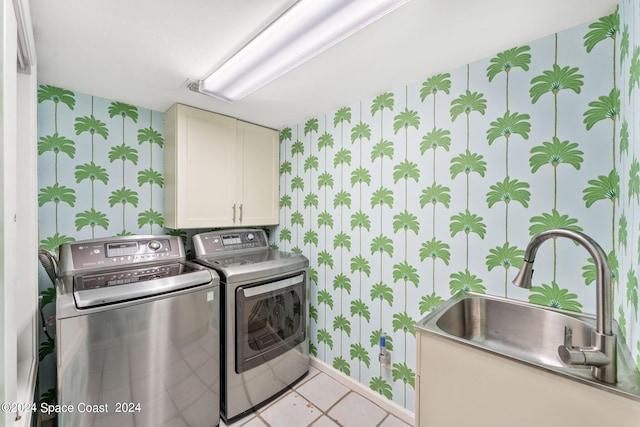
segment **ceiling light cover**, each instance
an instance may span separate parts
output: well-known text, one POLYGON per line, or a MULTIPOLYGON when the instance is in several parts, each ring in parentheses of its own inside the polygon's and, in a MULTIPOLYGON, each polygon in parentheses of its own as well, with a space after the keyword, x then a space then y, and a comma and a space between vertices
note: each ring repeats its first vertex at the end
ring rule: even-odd
POLYGON ((238 100, 305 62, 409 1, 410 0, 300 0, 227 61, 199 82, 199 91, 228 102, 232 102, 238 100))

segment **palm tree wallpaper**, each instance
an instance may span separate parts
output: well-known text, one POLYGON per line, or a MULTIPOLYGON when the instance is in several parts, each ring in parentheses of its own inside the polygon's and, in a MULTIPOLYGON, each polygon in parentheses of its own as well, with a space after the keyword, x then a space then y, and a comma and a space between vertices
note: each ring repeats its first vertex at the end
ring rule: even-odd
MULTIPOLYGON (((415 406, 416 354, 414 323, 459 290, 486 293, 574 311, 595 312, 595 266, 584 249, 565 239, 547 241, 538 252, 533 288, 527 291, 511 284, 532 235, 557 226, 583 231, 598 241, 608 255, 613 271, 615 315, 631 352, 640 367, 640 321, 638 317, 638 278, 640 267, 640 171, 640 123, 633 107, 640 102, 640 29, 636 31, 640 0, 622 0, 613 14, 424 79, 315 116, 280 130, 280 225, 269 231, 272 247, 305 254, 311 261, 310 339, 312 355, 410 411, 415 406), (383 335, 392 354, 390 368, 382 368, 377 358, 378 344, 383 335)), ((53 250, 66 241, 113 235, 163 233, 162 199, 163 113, 42 84, 38 92, 39 214, 40 246, 53 250)), ((54 346, 45 340, 41 346, 41 359, 49 359, 54 346)), ((46 302, 56 297, 43 284, 46 302)), ((186 236, 186 230, 171 231, 186 236)))
MULTIPOLYGON (((163 174, 163 114, 123 103, 95 97, 48 85, 43 84, 38 87, 38 193, 40 247, 55 252, 63 242, 127 234, 163 234, 162 200, 163 174)), ((53 341, 43 337, 40 349, 41 373, 40 380, 41 390, 49 390, 42 395, 45 400, 55 399, 55 363, 52 355, 55 350, 53 341)), ((40 287, 46 311, 52 314, 55 298, 55 290, 46 276, 42 276, 40 287)))
MULTIPOLYGON (((630 24, 623 28, 624 7, 614 14, 373 97, 286 127, 281 133, 281 219, 272 243, 281 249, 305 254, 311 260, 311 351, 318 358, 411 411, 415 403, 416 352, 414 323, 458 291, 487 293, 573 311, 595 312, 594 266, 586 251, 572 242, 556 239, 543 245, 537 258, 533 289, 518 289, 510 283, 522 262, 525 248, 532 236, 547 229, 561 227, 584 231, 598 241, 607 252, 614 271, 616 317, 626 333, 628 345, 640 363, 640 336, 637 303, 640 239, 632 213, 640 201, 640 163, 633 153, 634 120, 622 119, 624 99, 630 116, 633 95, 640 86, 640 47, 631 48, 630 24), (392 368, 382 368, 377 359, 377 345, 382 334, 392 352, 392 368)), ((640 5, 626 6, 637 13, 640 5)))

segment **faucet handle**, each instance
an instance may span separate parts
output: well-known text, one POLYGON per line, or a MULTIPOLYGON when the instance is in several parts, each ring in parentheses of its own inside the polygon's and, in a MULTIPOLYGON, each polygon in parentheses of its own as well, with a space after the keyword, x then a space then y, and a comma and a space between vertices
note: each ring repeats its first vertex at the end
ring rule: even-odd
POLYGON ((601 351, 601 349, 593 346, 589 347, 578 347, 572 345, 572 328, 565 326, 564 331, 564 345, 558 346, 558 354, 563 363, 568 366, 587 365, 597 367, 604 366, 611 363, 611 359, 601 351))
POLYGON ((572 348, 572 328, 568 326, 564 326, 564 346, 568 348, 572 348))

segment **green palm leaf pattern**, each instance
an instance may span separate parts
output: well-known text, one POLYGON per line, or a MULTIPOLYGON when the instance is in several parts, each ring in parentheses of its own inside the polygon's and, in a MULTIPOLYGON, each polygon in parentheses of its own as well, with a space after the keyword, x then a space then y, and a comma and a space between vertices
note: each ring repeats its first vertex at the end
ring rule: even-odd
POLYGON ((434 293, 427 295, 423 296, 420 301, 419 306, 420 314, 422 315, 433 310, 438 307, 446 301, 439 296, 434 293))
POLYGON ((362 300, 358 299, 351 302, 350 307, 350 312, 352 316, 356 316, 364 318, 369 323, 371 315, 368 307, 362 300))
POLYGON ((487 162, 483 160, 483 156, 466 150, 464 153, 452 159, 450 169, 451 178, 453 179, 459 174, 464 172, 467 176, 472 172, 478 173, 482 177, 484 177, 486 170, 487 162))
POLYGON ((334 201, 333 205, 335 209, 339 206, 345 206, 348 208, 352 207, 351 206, 351 193, 349 193, 345 191, 339 191, 334 197, 334 201))
POLYGON ((367 274, 365 275, 369 277, 371 273, 371 269, 369 261, 365 258, 359 255, 352 258, 350 264, 350 269, 351 273, 355 273, 355 272, 367 274))
POLYGON ((305 245, 313 245, 317 247, 319 242, 318 238, 318 234, 315 230, 310 230, 306 232, 304 236, 303 241, 305 245))
POLYGON ((93 137, 96 134, 101 135, 106 141, 109 133, 105 123, 91 115, 90 116, 78 117, 76 119, 74 127, 77 135, 87 132, 93 137))
POLYGON ((279 141, 281 142, 292 139, 292 128, 290 127, 286 127, 280 131, 279 137, 279 141))
POLYGON ((524 255, 524 251, 514 246, 510 246, 507 242, 503 246, 494 248, 490 250, 490 254, 486 258, 486 264, 489 271, 496 267, 504 267, 506 271, 511 267, 520 268, 524 255))
POLYGON ((393 142, 386 140, 382 140, 373 146, 371 153, 371 160, 374 161, 377 159, 383 159, 385 156, 392 160, 394 153, 394 147, 393 142))
POLYGON ((125 161, 129 161, 135 165, 137 165, 138 161, 138 151, 134 148, 124 144, 113 146, 109 152, 109 159, 113 164, 116 160, 120 160, 124 163, 125 161))
POLYGON ((393 365, 392 373, 394 381, 401 381, 406 384, 409 384, 410 386, 415 388, 415 373, 410 369, 406 363, 397 363, 393 365))
POLYGON ((635 46, 633 52, 633 56, 631 61, 631 65, 629 69, 629 90, 628 92, 630 96, 635 87, 640 86, 640 46, 635 46))
POLYGON ((452 237, 460 232, 464 232, 467 236, 471 233, 475 233, 482 239, 484 239, 486 232, 486 226, 483 222, 483 218, 476 214, 472 214, 468 209, 464 212, 457 214, 451 217, 451 221, 449 226, 452 237))
POLYGON ((561 215, 556 209, 552 209, 551 214, 545 213, 539 216, 535 216, 530 219, 531 226, 529 228, 529 234, 533 236, 545 231, 556 228, 560 228, 569 229, 577 231, 582 231, 582 228, 578 225, 578 220, 574 218, 569 217, 569 215, 561 215))
POLYGON ((351 229, 353 230, 356 228, 363 228, 370 232, 371 222, 369 215, 368 215, 362 211, 358 211, 351 215, 351 229))
POLYGON ((531 193, 526 189, 531 187, 527 182, 521 182, 516 179, 511 180, 507 177, 502 181, 490 186, 490 190, 487 194, 486 200, 490 209, 495 203, 502 202, 508 205, 512 201, 517 201, 525 207, 528 207, 528 203, 531 197, 531 193))
POLYGON ((291 174, 292 172, 292 163, 289 161, 285 161, 281 163, 279 169, 279 175, 291 174))
POLYGON ((508 143, 508 141, 511 136, 515 134, 520 135, 524 140, 528 139, 531 128, 531 124, 527 121, 531 118, 528 114, 510 113, 507 111, 503 116, 490 123, 491 128, 487 132, 487 139, 490 146, 497 138, 504 137, 508 143))
POLYGON ((317 339, 318 343, 324 343, 332 349, 334 344, 332 336, 330 332, 325 329, 319 329, 317 333, 317 339))
POLYGON ((323 251, 319 252, 317 260, 318 265, 325 265, 331 268, 335 267, 334 266, 334 263, 332 255, 327 251, 323 251))
POLYGON ((567 164, 572 166, 578 171, 584 160, 583 158, 584 152, 576 148, 580 145, 567 140, 563 141, 554 136, 551 142, 542 142, 542 145, 533 147, 530 152, 532 155, 529 161, 532 173, 536 173, 541 166, 550 165, 555 168, 560 164, 567 164))
POLYGON ((352 171, 351 176, 351 185, 354 186, 358 184, 363 184, 371 185, 371 175, 369 170, 362 167, 359 167, 352 171))
POLYGON ((282 208, 286 207, 291 208, 292 206, 292 199, 290 195, 286 194, 282 196, 279 201, 279 207, 282 208))
POLYGON ((495 57, 491 58, 489 67, 487 69, 487 76, 490 83, 499 73, 504 72, 508 75, 513 68, 518 67, 525 71, 529 71, 529 66, 531 62, 531 55, 529 54, 530 48, 529 46, 520 46, 498 53, 495 57))
POLYGON ((420 198, 420 205, 423 209, 429 203, 434 206, 438 203, 444 205, 447 209, 451 200, 450 188, 444 186, 440 184, 436 184, 435 181, 433 184, 426 188, 422 190, 420 198))
POLYGON ((434 98, 439 90, 447 94, 451 93, 450 92, 451 84, 451 75, 448 73, 444 73, 435 75, 427 79, 422 85, 420 93, 420 97, 423 103, 427 96, 434 94, 434 98))
POLYGON ((305 136, 310 133, 313 132, 318 132, 318 129, 319 123, 317 118, 312 118, 308 120, 307 121, 304 126, 304 134, 305 136))
POLYGON ((128 117, 136 124, 138 119, 138 114, 137 107, 127 104, 120 102, 112 102, 108 109, 109 116, 112 118, 118 115, 122 117, 124 123, 124 119, 128 117))
POLYGON ((394 179, 394 183, 397 183, 399 180, 404 179, 406 183, 409 179, 414 179, 418 183, 420 175, 420 170, 418 164, 405 160, 394 167, 393 177, 394 179))
POLYGON ((350 165, 352 160, 350 151, 346 149, 341 149, 335 154, 333 163, 335 168, 336 166, 347 164, 345 165, 350 165))
POLYGON ((334 127, 337 127, 338 124, 345 122, 345 121, 350 123, 352 115, 351 113, 351 109, 348 107, 343 107, 339 109, 335 112, 333 124, 334 122, 334 127))
POLYGON ((150 168, 143 170, 138 172, 138 176, 137 178, 139 187, 146 184, 155 185, 163 189, 164 183, 164 179, 162 175, 158 172, 150 168))
POLYGON ((393 331, 396 332, 401 330, 405 333, 409 333, 415 337, 415 330, 414 326, 416 322, 407 312, 403 312, 401 313, 397 313, 393 315, 393 322, 392 320, 393 331))
POLYGON ((38 196, 38 204, 41 208, 45 204, 51 202, 57 206, 60 202, 65 203, 72 207, 74 206, 76 199, 75 190, 72 189, 65 186, 60 186, 57 182, 52 186, 48 186, 44 188, 40 189, 38 196))
POLYGON ((148 141, 151 144, 155 144, 162 148, 164 144, 164 140, 162 134, 156 130, 150 127, 147 128, 139 129, 137 134, 138 142, 140 145, 148 141))
POLYGON ((405 261, 400 263, 393 266, 393 276, 394 282, 402 281, 406 284, 410 282, 414 284, 417 288, 419 284, 419 276, 416 268, 410 265, 405 261))
POLYGON ((161 213, 153 210, 154 209, 149 209, 138 214, 138 227, 141 228, 146 225, 150 225, 152 227, 155 225, 162 227, 164 226, 164 219, 161 213))
MULTIPOLYGON (((319 205, 319 199, 317 194, 313 193, 309 193, 305 196, 304 203, 304 207, 305 209, 311 207, 313 207, 317 209, 319 205)), ((291 205, 288 206, 291 207, 291 205)))
POLYGON ((394 133, 398 133, 399 130, 403 129, 407 130, 410 126, 418 129, 420 123, 420 119, 417 111, 405 108, 405 110, 394 117, 394 133))
POLYGON ((76 151, 75 146, 75 142, 56 133, 54 134, 41 137, 38 142, 38 155, 42 155, 46 152, 53 152, 56 156, 61 152, 73 159, 76 151))
POLYGON ((589 28, 593 30, 587 33, 584 38, 584 45, 587 52, 591 52, 597 44, 608 39, 615 39, 619 31, 620 20, 618 13, 615 13, 610 15, 602 17, 597 21, 590 24, 589 28))
POLYGON ((445 151, 449 151, 451 140, 450 136, 451 132, 448 130, 434 127, 428 134, 424 136, 421 142, 420 146, 421 154, 424 154, 427 150, 431 148, 435 151, 437 147, 441 147, 445 149, 445 151))
POLYGON ((318 304, 324 304, 328 306, 332 309, 334 304, 333 300, 333 296, 327 291, 323 289, 318 291, 318 304))
POLYGON ((452 101, 450 110, 451 120, 454 121, 460 114, 464 113, 468 117, 471 112, 477 111, 482 115, 484 115, 487 106, 487 102, 483 93, 473 92, 473 93, 467 89, 465 93, 452 101))
POLYGON ((620 109, 620 90, 613 88, 608 96, 600 96, 597 101, 593 101, 588 104, 591 108, 583 114, 584 118, 583 122, 586 126, 587 130, 589 130, 597 123, 603 120, 609 119, 615 122, 617 119, 620 109))
POLYGON ((320 174, 318 178, 318 188, 327 187, 333 188, 334 184, 334 180, 332 175, 327 172, 323 172, 325 173, 320 174))
MULTIPOLYGON (((306 157, 304 164, 304 172, 308 172, 310 170, 318 170, 319 162, 319 160, 317 156, 312 156, 306 157)), ((291 173, 291 170, 289 170, 289 173, 291 173)))
POLYGON ((582 305, 577 300, 577 295, 572 293, 565 289, 560 289, 556 282, 552 282, 551 286, 544 284, 540 286, 534 286, 530 289, 529 302, 540 305, 577 312, 581 312, 582 305))
POLYGON ((298 211, 291 213, 291 217, 290 221, 292 225, 295 224, 299 225, 303 227, 304 225, 304 216, 298 211))
POLYGON ((395 215, 393 223, 393 228, 396 233, 400 230, 406 231, 411 230, 417 235, 418 234, 420 225, 417 216, 416 216, 406 210, 402 212, 395 215))
MULTIPOLYGON (((319 149, 328 148, 333 148, 334 144, 334 140, 333 135, 330 134, 325 132, 318 139, 318 147, 319 149)), ((317 123, 316 126, 317 128, 317 123)))
POLYGON ((381 282, 373 285, 370 291, 370 296, 372 301, 380 300, 380 302, 385 301, 390 305, 388 306, 393 306, 393 302, 394 298, 392 288, 385 284, 381 282))
POLYGON ((463 271, 451 274, 450 277, 449 287, 452 295, 458 292, 473 292, 483 294, 486 292, 486 288, 483 286, 482 281, 479 277, 470 273, 468 269, 466 269, 463 271))
POLYGON ((640 174, 639 176, 640 168, 640 164, 636 158, 633 158, 631 165, 629 169, 628 194, 629 202, 631 202, 632 198, 635 198, 636 203, 640 203, 640 174))
POLYGON ((449 250, 451 246, 433 237, 432 239, 422 244, 419 253, 421 262, 430 257, 434 262, 438 259, 442 260, 448 266, 451 254, 449 250))
POLYGON ((279 237, 279 241, 283 242, 287 242, 291 243, 292 236, 291 235, 291 231, 287 228, 283 228, 280 232, 279 237))
POLYGON ((382 335, 385 335, 386 339, 386 344, 387 350, 392 351, 393 351, 393 337, 384 333, 381 329, 379 329, 372 331, 372 332, 369 338, 370 338, 369 342, 371 347, 375 347, 379 345, 379 342, 382 335))
POLYGON ((334 318, 333 325, 333 327, 334 331, 339 329, 340 330, 350 336, 351 332, 351 323, 347 318, 342 315, 339 315, 334 318))
POLYGON ((138 203, 138 193, 132 190, 123 187, 112 192, 109 198, 109 203, 112 208, 117 204, 130 204, 135 207, 138 203))
POLYGON ((560 90, 571 90, 579 94, 583 85, 584 75, 578 73, 579 68, 567 66, 561 68, 558 64, 553 64, 551 70, 546 70, 541 75, 534 77, 531 81, 531 87, 529 91, 531 99, 534 104, 546 93, 552 93, 554 97, 558 94, 560 90))
POLYGON ((374 116, 376 112, 381 111, 386 108, 392 111, 394 107, 394 97, 393 93, 387 92, 377 96, 374 99, 371 106, 371 115, 374 116))
POLYGON ((393 193, 390 189, 384 188, 379 189, 375 190, 371 197, 371 207, 374 208, 380 206, 386 205, 390 208, 393 208, 394 198, 393 193))
POLYGON ((57 232, 52 236, 44 239, 40 241, 40 247, 49 251, 58 251, 60 245, 64 243, 69 243, 75 241, 74 237, 59 234, 57 232))
POLYGON ((374 238, 371 243, 370 247, 372 255, 377 253, 381 254, 386 252, 391 258, 393 255, 393 242, 388 236, 381 235, 374 238))
POLYGON ((369 354, 367 350, 359 343, 355 343, 350 346, 350 356, 352 360, 356 359, 360 362, 364 363, 367 368, 369 368, 371 362, 369 354))
POLYGON ((299 154, 300 155, 304 155, 304 145, 302 141, 298 140, 292 144, 291 149, 291 155, 294 156, 299 154))
POLYGON ((334 236, 333 244, 333 248, 335 249, 340 248, 345 248, 348 250, 352 249, 351 248, 351 236, 343 232, 340 232, 334 236))
POLYGON ((348 376, 352 375, 351 374, 349 364, 343 357, 339 356, 334 359, 333 364, 332 363, 333 368, 343 373, 348 376))
POLYGON ((370 140, 371 136, 371 128, 369 124, 361 122, 360 121, 357 125, 352 128, 351 133, 351 141, 354 142, 357 140, 365 139, 370 140))
POLYGON ((77 165, 75 169, 75 177, 77 184, 84 180, 88 179, 93 182, 97 180, 102 182, 104 185, 108 184, 109 177, 107 171, 104 167, 97 165, 94 162, 78 165, 77 165))
POLYGON ((370 381, 369 387, 376 392, 390 400, 394 399, 393 398, 392 386, 388 383, 381 377, 373 377, 370 381))
POLYGON ((334 221, 332 215, 325 211, 318 215, 318 226, 320 227, 325 226, 331 228, 333 228, 334 224, 334 221))
POLYGON ((305 184, 303 178, 299 176, 297 176, 292 178, 291 183, 291 191, 300 190, 300 191, 304 191, 305 184))
POLYGON ((627 300, 633 307, 636 317, 638 316, 638 282, 637 277, 632 267, 628 272, 627 277, 627 290, 626 294, 627 300))
POLYGON ((596 179, 588 180, 589 187, 583 190, 584 195, 583 198, 587 207, 591 207, 596 202, 600 200, 609 200, 615 204, 618 199, 620 191, 620 178, 616 170, 612 170, 608 176, 601 175, 596 179))
POLYGON ((37 93, 37 97, 38 103, 42 103, 49 100, 53 101, 56 105, 61 102, 69 107, 70 111, 74 109, 76 101, 74 96, 74 92, 68 90, 53 86, 49 85, 39 85, 37 93))
POLYGON ((102 212, 97 211, 92 208, 90 210, 84 211, 76 214, 76 221, 75 219, 76 230, 79 231, 83 228, 89 226, 92 230, 92 238, 94 238, 93 231, 96 226, 103 227, 106 231, 109 226, 109 221, 106 214, 102 212))

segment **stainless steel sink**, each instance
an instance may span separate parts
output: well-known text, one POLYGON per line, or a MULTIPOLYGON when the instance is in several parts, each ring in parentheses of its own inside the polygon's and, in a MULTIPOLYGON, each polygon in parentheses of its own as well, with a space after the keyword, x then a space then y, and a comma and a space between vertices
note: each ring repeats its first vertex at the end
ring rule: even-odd
POLYGON ((508 358, 594 386, 635 399, 640 401, 640 375, 615 321, 613 325, 614 332, 619 338, 617 352, 618 380, 614 385, 593 379, 589 367, 566 366, 558 355, 558 347, 565 343, 565 327, 572 330, 572 346, 589 347, 591 340, 591 335, 596 325, 595 316, 558 310, 492 296, 469 293, 458 293, 415 325, 417 329, 429 333, 434 334, 508 358))

